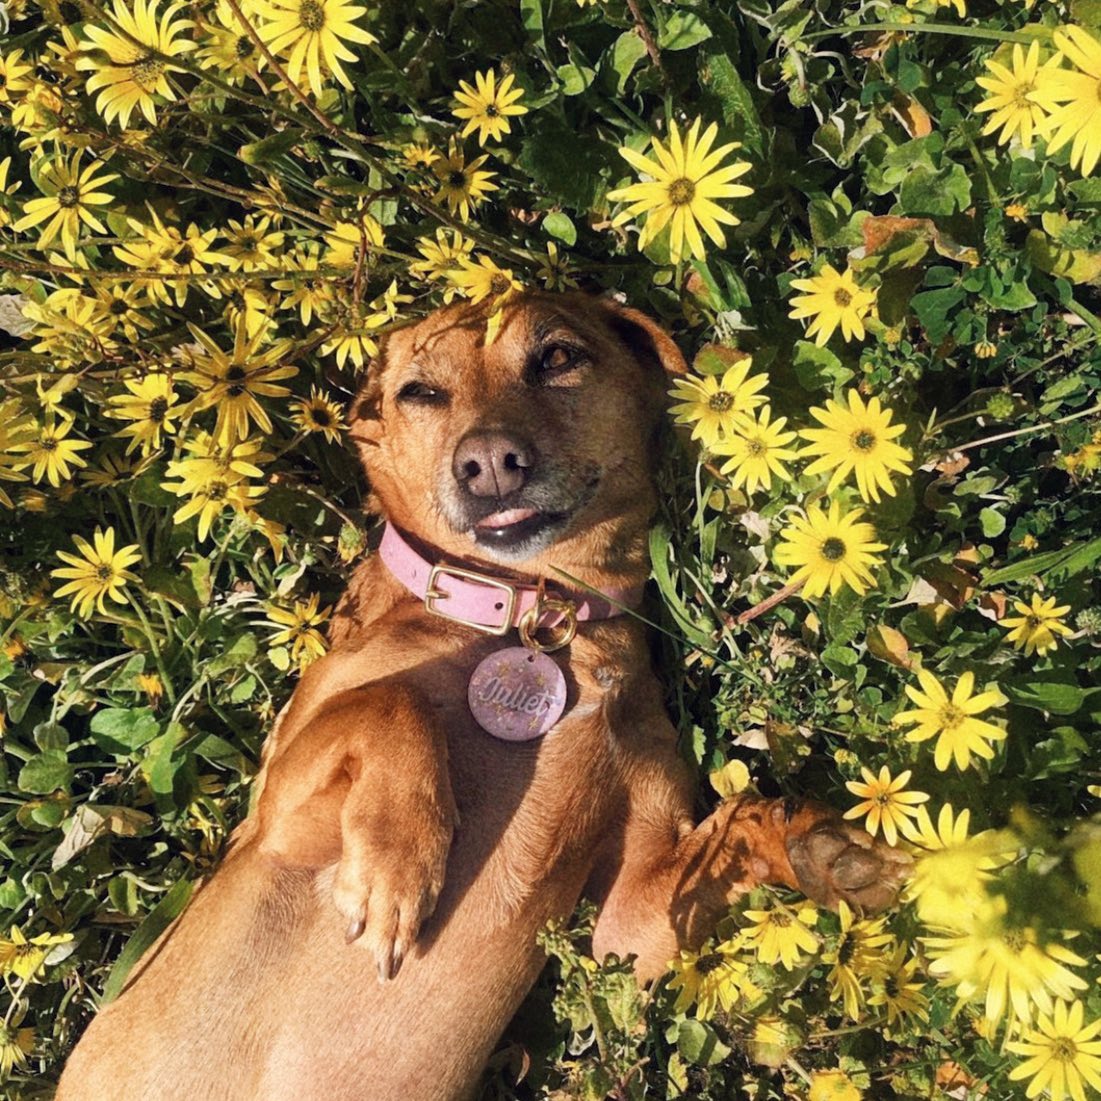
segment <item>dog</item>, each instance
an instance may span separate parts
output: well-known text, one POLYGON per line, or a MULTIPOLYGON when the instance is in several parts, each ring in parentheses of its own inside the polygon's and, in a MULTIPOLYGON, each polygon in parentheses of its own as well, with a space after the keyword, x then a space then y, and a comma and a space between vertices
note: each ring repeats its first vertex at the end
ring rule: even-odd
POLYGON ((459 1101, 473 1096, 493 1047, 545 962, 535 937, 549 919, 568 917, 584 895, 598 905, 592 952, 633 958, 640 983, 662 976, 680 948, 698 948, 739 895, 761 882, 788 885, 825 904, 880 909, 896 895, 906 860, 817 803, 745 794, 726 801, 698 826, 692 817, 694 778, 679 758, 641 620, 629 614, 649 573, 646 530, 656 503, 651 470, 668 377, 687 369, 676 344, 639 312, 587 296, 531 293, 505 305, 497 337, 487 343, 485 307, 452 306, 388 337, 348 418, 375 502, 387 525, 382 547, 358 568, 334 616, 330 652, 307 669, 265 746, 252 812, 237 830, 221 866, 130 974, 122 994, 93 1020, 68 1061, 56 1101, 459 1101), (481 673, 511 662, 546 671, 554 685, 503 687, 481 673))

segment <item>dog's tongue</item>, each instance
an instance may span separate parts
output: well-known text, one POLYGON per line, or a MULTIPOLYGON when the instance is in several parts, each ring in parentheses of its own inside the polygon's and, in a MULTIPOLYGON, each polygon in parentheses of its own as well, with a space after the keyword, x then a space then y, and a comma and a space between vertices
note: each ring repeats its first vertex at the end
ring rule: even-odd
POLYGON ((518 509, 510 509, 491 514, 478 521, 476 526, 480 528, 501 528, 517 524, 527 520, 537 515, 536 510, 520 508, 518 509))

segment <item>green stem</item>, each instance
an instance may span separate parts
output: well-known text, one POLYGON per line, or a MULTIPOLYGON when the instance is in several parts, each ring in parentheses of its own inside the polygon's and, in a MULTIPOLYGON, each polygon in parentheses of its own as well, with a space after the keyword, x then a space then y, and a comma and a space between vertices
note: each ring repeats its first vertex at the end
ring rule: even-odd
POLYGON ((167 697, 170 704, 174 704, 176 698, 173 685, 167 671, 158 641, 147 616, 140 603, 132 593, 127 593, 129 602, 134 609, 139 619, 144 633, 150 644, 151 650, 167 697))
POLYGON ((809 41, 841 34, 862 34, 870 32, 915 33, 928 33, 998 42, 1031 44, 1037 36, 1023 32, 1001 31, 983 27, 958 26, 950 24, 930 23, 918 23, 884 22, 851 26, 843 26, 809 33, 801 36, 801 40, 809 41))

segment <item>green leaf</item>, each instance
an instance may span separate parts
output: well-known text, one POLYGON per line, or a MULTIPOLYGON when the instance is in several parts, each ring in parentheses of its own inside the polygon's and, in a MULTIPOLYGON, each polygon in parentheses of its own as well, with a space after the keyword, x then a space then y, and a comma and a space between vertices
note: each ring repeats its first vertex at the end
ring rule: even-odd
POLYGON ((812 342, 800 340, 795 343, 793 365, 796 377, 803 388, 810 391, 830 389, 843 384, 854 377, 854 372, 842 363, 837 355, 825 347, 820 347, 812 342))
POLYGON ((950 327, 948 319, 949 313, 966 298, 966 292, 961 286, 949 286, 921 292, 913 297, 911 305, 930 342, 935 345, 941 343, 947 335, 950 327))
POLYGON ((750 152, 760 155, 764 150, 764 140, 761 122, 751 92, 743 81, 736 68, 721 46, 714 44, 701 53, 699 70, 701 83, 719 99, 724 124, 750 152))
POLYGON ((1077 683, 1066 681, 1054 681, 1021 680, 1014 682, 1007 682, 1004 687, 1011 700, 1019 705, 1058 715, 1070 715, 1079 711, 1086 699, 1101 688, 1082 689, 1077 683))
POLYGON ((258 649, 255 635, 246 632, 238 635, 231 640, 224 652, 208 662, 205 671, 210 678, 217 677, 228 671, 239 669, 255 657, 258 649))
POLYGON ((304 135, 302 131, 292 127, 240 147, 237 154, 244 163, 253 166, 261 166, 270 165, 292 149, 303 139, 304 135))
POLYGON ((573 246, 577 241, 577 230, 571 218, 563 212, 555 211, 548 214, 543 221, 543 229, 549 235, 563 241, 566 245, 573 246))
POLYGON ((661 49, 672 51, 688 49, 712 37, 712 31, 700 17, 691 11, 677 10, 668 19, 658 33, 657 42, 661 49))
POLYGON ((20 790, 32 794, 49 794, 59 790, 68 790, 75 771, 62 750, 50 749, 31 757, 20 770, 17 783, 20 790))
POLYGON ((610 61, 611 67, 616 75, 615 91, 617 95, 622 95, 633 70, 646 54, 646 47, 640 35, 633 30, 624 32, 616 40, 612 48, 610 61))
POLYGON ((556 71, 558 78, 562 85, 563 94, 570 97, 579 95, 585 91, 593 81, 596 75, 595 69, 571 63, 559 67, 556 71))
POLYGON ((692 1018, 681 1022, 677 1036, 677 1046, 683 1058, 691 1064, 699 1066, 709 1066, 721 1062, 731 1053, 731 1048, 721 1041, 714 1029, 704 1022, 692 1018))
POLYGON ((936 172, 919 165, 906 175, 902 182, 899 194, 899 209, 897 213, 912 216, 952 215, 966 210, 971 202, 971 184, 969 176, 962 166, 953 163, 947 168, 936 172))
POLYGON ((1006 527, 1006 520, 1004 515, 991 507, 984 507, 979 514, 980 523, 983 534, 988 538, 993 538, 1002 534, 1006 527))
POLYGON ((148 707, 133 708, 106 708, 94 713, 90 723, 90 729, 97 746, 111 753, 123 755, 128 754, 150 742, 160 732, 160 724, 148 707))
POLYGON ((103 991, 101 1003, 105 1005, 112 1001, 121 993, 127 977, 134 966, 144 954, 183 910, 190 898, 193 888, 193 881, 180 879, 171 887, 126 943, 109 975, 103 991))
POLYGON ((1030 556, 1012 564, 984 573, 982 580, 985 585, 991 587, 1022 580, 1034 576, 1042 577, 1048 575, 1071 576, 1089 568, 1101 558, 1101 537, 1086 542, 1082 542, 1060 549, 1030 556))

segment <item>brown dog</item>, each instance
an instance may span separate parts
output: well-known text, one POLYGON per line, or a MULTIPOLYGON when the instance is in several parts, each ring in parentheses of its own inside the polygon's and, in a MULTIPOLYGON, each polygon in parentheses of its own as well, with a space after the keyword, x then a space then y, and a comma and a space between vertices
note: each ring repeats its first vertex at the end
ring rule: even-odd
MULTIPOLYGON (((446 599, 416 599, 376 554, 359 569, 340 608, 331 652, 308 670, 268 742, 256 803, 219 870, 134 971, 123 994, 96 1017, 68 1063, 57 1101, 437 1101, 470 1097, 496 1040, 541 969, 535 935, 549 918, 569 915, 584 893, 600 905, 593 951, 636 955, 639 979, 658 977, 681 946, 698 946, 734 899, 762 880, 797 887, 818 901, 879 907, 894 895, 902 860, 818 805, 750 797, 729 800, 698 827, 691 818, 693 791, 649 665, 644 629, 628 614, 581 623, 571 643, 550 657, 567 678, 566 710, 545 738, 503 741, 476 725, 466 701, 471 673, 487 655, 518 642, 447 618, 446 599)), ((484 312, 451 308, 393 336, 366 383, 352 425, 380 509, 428 561, 551 583, 563 596, 560 569, 583 584, 584 592, 629 593, 647 578, 646 530, 654 502, 651 480, 652 435, 663 403, 664 372, 685 369, 677 347, 654 324, 635 312, 579 296, 532 295, 509 306, 498 339, 486 347, 484 312)))

